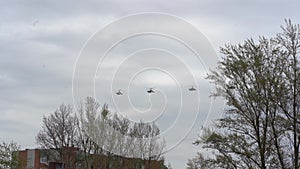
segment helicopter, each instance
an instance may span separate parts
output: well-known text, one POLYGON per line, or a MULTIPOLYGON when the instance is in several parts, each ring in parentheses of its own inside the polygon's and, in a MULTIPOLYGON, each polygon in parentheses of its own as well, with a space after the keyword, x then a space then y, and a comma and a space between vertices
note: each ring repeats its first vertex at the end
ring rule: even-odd
POLYGON ((156 92, 152 89, 154 88, 148 88, 150 89, 146 92, 150 94, 152 93, 154 93, 156 92))
POLYGON ((192 85, 192 87, 187 90, 191 91, 196 91, 196 90, 192 85))
POLYGON ((122 90, 118 90, 118 92, 116 92, 116 95, 122 95, 124 94, 120 91, 122 90))
MULTIPOLYGON (((154 88, 149 88, 147 91, 148 94, 155 93, 155 92, 154 88)), ((116 93, 116 95, 123 95, 123 93, 120 88, 116 93)), ((188 89, 188 90, 192 92, 197 90, 196 89, 196 87, 195 89, 193 85, 192 87, 188 89)))

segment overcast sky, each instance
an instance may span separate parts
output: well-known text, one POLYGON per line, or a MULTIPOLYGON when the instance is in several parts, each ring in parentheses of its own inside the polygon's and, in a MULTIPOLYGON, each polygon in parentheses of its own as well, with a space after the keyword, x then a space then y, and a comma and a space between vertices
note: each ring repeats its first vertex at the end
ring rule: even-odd
MULTIPOLYGON (((192 145, 198 135, 200 126, 204 124, 210 108, 211 99, 207 97, 211 89, 204 79, 206 72, 205 68, 182 45, 172 39, 161 36, 149 35, 135 37, 125 41, 109 53, 103 63, 95 69, 79 66, 90 63, 92 58, 86 58, 93 52, 104 52, 103 46, 94 51, 93 45, 87 50, 82 46, 89 43, 88 39, 103 40, 109 41, 116 37, 109 34, 105 37, 95 33, 106 25, 116 22, 119 18, 138 13, 153 12, 164 13, 179 17, 197 28, 207 39, 201 49, 214 49, 219 58, 218 48, 226 43, 237 44, 250 37, 256 38, 261 35, 273 36, 280 31, 280 25, 284 23, 284 18, 289 18, 296 23, 300 23, 299 1, 291 1, 271 0, 265 1, 211 0, 163 1, 159 0, 147 1, 138 0, 118 1, 81 1, 67 0, 63 1, 45 0, 8 1, 2 0, 0 4, 0 141, 16 141, 24 148, 36 148, 35 137, 40 128, 42 117, 51 113, 62 103, 72 103, 81 99, 77 94, 84 96, 89 94, 81 91, 92 88, 86 82, 86 75, 79 70, 98 72, 92 76, 87 77, 94 79, 93 94, 101 104, 108 103, 112 111, 123 113, 132 120, 144 119, 150 121, 158 117, 157 122, 166 134, 167 145, 175 147, 165 156, 174 169, 184 169, 188 158, 195 155, 199 148, 192 145), (72 98, 72 78, 75 69, 75 99, 72 98), (186 89, 194 84, 200 93, 190 93, 186 89), (155 87, 157 92, 150 96, 146 93, 147 87, 155 87), (124 97, 117 97, 113 93, 118 89, 124 90, 124 97), (186 132, 188 134, 180 144, 176 144, 186 132), (189 127, 193 127, 192 131, 188 133, 189 127), (191 124, 196 119, 196 126, 191 124), (192 78, 195 73, 196 80, 192 78), (210 41, 211 46, 207 45, 210 41)), ((212 106, 213 118, 221 114, 220 110, 223 106, 221 101, 212 106)), ((128 30, 135 26, 131 24, 119 28, 120 31, 128 30)), ((146 25, 142 20, 136 20, 138 24, 146 25)), ((186 36, 188 41, 196 37, 186 36)), ((163 24, 167 24, 162 19, 157 21, 163 24)), ((204 62, 212 62, 212 60, 204 59, 204 62)), ((184 35, 190 35, 187 30, 184 35)), ((171 28, 173 23, 168 23, 171 28)))

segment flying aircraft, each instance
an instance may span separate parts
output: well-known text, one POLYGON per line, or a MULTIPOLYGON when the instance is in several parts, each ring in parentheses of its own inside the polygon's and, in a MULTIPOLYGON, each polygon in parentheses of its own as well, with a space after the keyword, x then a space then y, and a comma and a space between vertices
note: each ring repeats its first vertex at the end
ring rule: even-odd
POLYGON ((147 91, 149 94, 154 93, 156 92, 152 89, 154 88, 149 88, 149 90, 147 91))
POLYGON ((196 90, 192 85, 192 87, 187 90, 191 91, 196 91, 196 90))
POLYGON ((118 90, 118 92, 116 92, 116 95, 122 95, 124 94, 120 91, 122 90, 118 90))

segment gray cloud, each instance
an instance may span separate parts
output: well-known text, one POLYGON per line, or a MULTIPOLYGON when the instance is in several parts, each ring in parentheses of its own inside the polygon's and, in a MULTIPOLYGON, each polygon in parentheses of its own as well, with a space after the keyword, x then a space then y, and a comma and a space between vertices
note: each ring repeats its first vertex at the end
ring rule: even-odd
MULTIPOLYGON (((194 0, 182 1, 139 1, 135 0, 125 1, 105 1, 73 1, 69 0, 58 2, 49 0, 45 1, 31 0, 29 1, 0 1, 0 123, 0 140, 17 140, 24 148, 35 147, 34 138, 40 127, 42 117, 54 111, 61 102, 72 103, 72 77, 77 55, 85 42, 97 30, 120 17, 140 12, 160 12, 173 14, 185 19, 197 27, 211 42, 215 49, 227 43, 238 43, 249 37, 256 37, 260 35, 272 36, 281 30, 279 25, 283 23, 283 18, 290 18, 295 22, 300 23, 299 2, 293 0, 284 2, 279 0, 257 1, 235 1, 231 0, 221 1, 210 0, 198 1, 194 0)), ((105 62, 103 72, 99 74, 97 94, 101 103, 107 102, 113 107, 110 89, 110 76, 116 65, 127 49, 135 50, 147 46, 142 43, 138 44, 146 39, 135 39, 132 43, 128 42, 121 45, 119 49, 105 62)), ((196 125, 185 141, 167 154, 167 160, 172 163, 174 169, 184 168, 187 159, 195 154, 197 150, 191 143, 197 136, 200 126, 203 122, 203 115, 208 110, 202 107, 196 125)), ((179 54, 192 70, 196 72, 201 91, 201 105, 206 105, 210 101, 206 96, 210 89, 203 79, 205 72, 200 68, 199 64, 182 49, 177 49, 176 44, 161 38, 157 47, 164 47, 179 54)), ((135 83, 133 91, 139 91, 131 94, 134 104, 143 108, 147 107, 147 96, 143 91, 148 88, 147 83, 151 83, 153 77, 142 77, 142 83, 135 83)), ((163 129, 167 128, 174 118, 171 113, 177 110, 178 96, 170 86, 168 94, 168 110, 160 122, 163 129)), ((176 71, 177 62, 166 62, 170 59, 160 58, 165 67, 173 71, 181 80, 182 87, 186 88, 190 86, 189 80, 183 71, 176 71)), ((211 112, 211 118, 218 117, 222 105, 219 101, 211 112)), ((135 66, 141 65, 142 61, 132 60, 128 65, 128 72, 134 71, 135 66)), ((116 88, 126 87, 126 78, 116 82, 116 88)), ((170 132, 168 144, 173 144, 174 134, 170 132)), ((189 122, 191 117, 187 115, 180 120, 189 122)), ((86 81, 80 81, 80 86, 85 87, 86 81)), ((123 106, 126 111, 130 111, 130 107, 123 106)), ((162 81, 157 87, 164 88, 162 81)), ((184 97, 194 99, 186 93, 184 97)), ((184 132, 184 129, 175 128, 180 132, 184 132)), ((153 107, 153 112, 159 108, 153 107)), ((145 58, 145 62, 150 60, 145 58)))

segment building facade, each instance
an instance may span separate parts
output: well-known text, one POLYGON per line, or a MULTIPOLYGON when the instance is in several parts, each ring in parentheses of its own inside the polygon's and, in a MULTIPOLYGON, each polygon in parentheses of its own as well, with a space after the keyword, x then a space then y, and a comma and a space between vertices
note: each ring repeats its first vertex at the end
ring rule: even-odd
POLYGON ((64 148, 63 150, 47 149, 27 149, 17 152, 18 154, 20 165, 20 169, 168 169, 165 165, 163 160, 158 161, 156 160, 145 160, 137 158, 129 158, 118 156, 114 156, 116 155, 111 156, 96 154, 92 154, 86 155, 77 148, 71 147, 69 148, 64 148))
POLYGON ((74 148, 73 147, 69 148, 66 148, 61 151, 53 149, 27 149, 20 151, 17 152, 18 154, 20 165, 20 169, 77 169, 76 164, 77 166, 77 157, 79 152, 80 152, 78 148, 74 148), (62 156, 65 158, 63 159, 59 158, 62 156), (62 152, 63 155, 61 155, 62 152))

